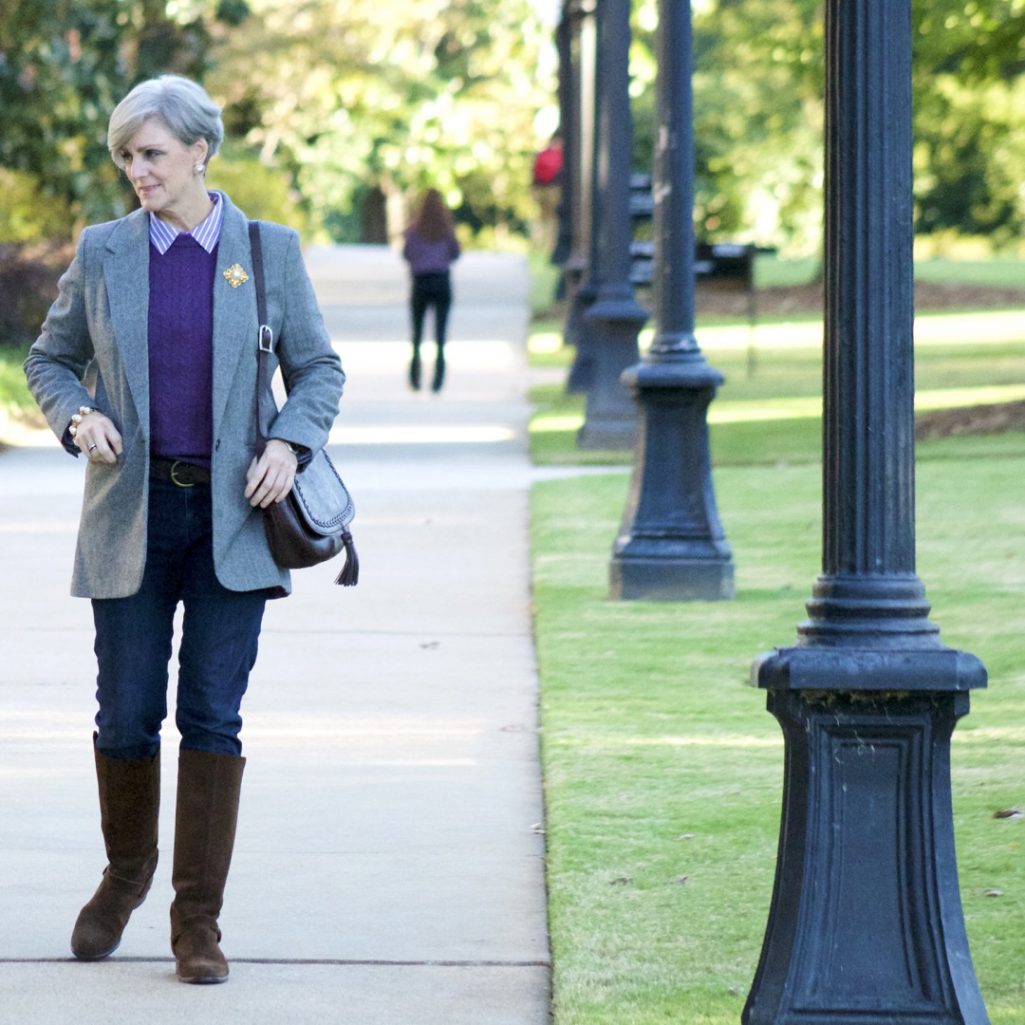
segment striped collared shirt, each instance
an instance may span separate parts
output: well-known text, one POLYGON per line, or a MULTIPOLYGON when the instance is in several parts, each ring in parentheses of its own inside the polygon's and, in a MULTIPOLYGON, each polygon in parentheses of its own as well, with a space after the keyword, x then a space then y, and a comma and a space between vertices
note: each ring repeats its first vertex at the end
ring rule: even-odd
POLYGON ((208 194, 213 204, 212 210, 203 221, 188 233, 179 232, 158 217, 150 214, 149 221, 149 235, 150 241, 160 254, 164 255, 180 234, 188 234, 203 247, 206 252, 212 253, 218 242, 223 218, 224 205, 221 201, 220 193, 211 190, 208 194))

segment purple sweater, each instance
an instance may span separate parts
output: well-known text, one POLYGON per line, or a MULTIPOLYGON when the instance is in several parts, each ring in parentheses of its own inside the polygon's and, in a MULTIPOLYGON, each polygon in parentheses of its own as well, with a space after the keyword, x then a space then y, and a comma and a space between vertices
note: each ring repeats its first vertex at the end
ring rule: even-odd
POLYGON ((415 275, 434 273, 444 273, 448 271, 451 263, 460 256, 460 247, 454 236, 438 241, 428 241, 417 234, 414 229, 410 228, 405 231, 405 242, 402 256, 410 263, 411 272, 415 275))
POLYGON ((149 267, 149 314, 150 450, 152 456, 183 460, 209 467, 211 460, 212 432, 212 346, 213 288, 217 249, 210 255, 190 235, 179 235, 164 255, 151 245, 149 267))

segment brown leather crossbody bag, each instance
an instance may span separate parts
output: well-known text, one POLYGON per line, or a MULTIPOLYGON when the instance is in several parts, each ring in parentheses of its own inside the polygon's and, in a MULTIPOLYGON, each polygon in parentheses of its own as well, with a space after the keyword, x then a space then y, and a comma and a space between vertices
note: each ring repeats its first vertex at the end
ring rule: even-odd
MULTIPOLYGON (((356 586, 359 576, 359 561, 349 527, 356 513, 353 501, 340 475, 324 450, 320 449, 304 464, 299 465, 291 493, 283 500, 263 510, 267 541, 276 563, 285 569, 300 569, 330 560, 344 550, 346 559, 334 583, 344 586, 356 586)), ((274 345, 273 331, 267 324, 266 301, 259 222, 250 221, 249 226, 259 325, 257 354, 258 369, 256 415, 258 438, 262 449, 267 443, 269 430, 277 411, 272 389, 272 373, 270 361, 274 345)))

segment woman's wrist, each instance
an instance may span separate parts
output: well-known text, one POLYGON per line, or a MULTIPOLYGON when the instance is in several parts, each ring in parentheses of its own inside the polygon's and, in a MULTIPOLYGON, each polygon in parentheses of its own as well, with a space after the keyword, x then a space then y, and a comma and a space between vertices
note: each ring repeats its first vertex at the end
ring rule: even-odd
POLYGON ((79 425, 86 416, 99 412, 95 407, 87 406, 79 406, 79 410, 72 416, 67 429, 70 436, 73 438, 77 435, 79 425))

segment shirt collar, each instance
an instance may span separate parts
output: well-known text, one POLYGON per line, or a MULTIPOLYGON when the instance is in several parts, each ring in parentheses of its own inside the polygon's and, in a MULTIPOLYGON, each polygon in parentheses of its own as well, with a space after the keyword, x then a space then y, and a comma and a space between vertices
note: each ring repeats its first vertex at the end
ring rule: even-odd
POLYGON ((219 192, 213 191, 208 193, 213 206, 206 218, 190 232, 186 233, 178 231, 154 215, 149 215, 149 235, 150 241, 160 254, 164 255, 180 234, 188 234, 209 253, 213 253, 218 242, 223 219, 224 205, 219 192))

